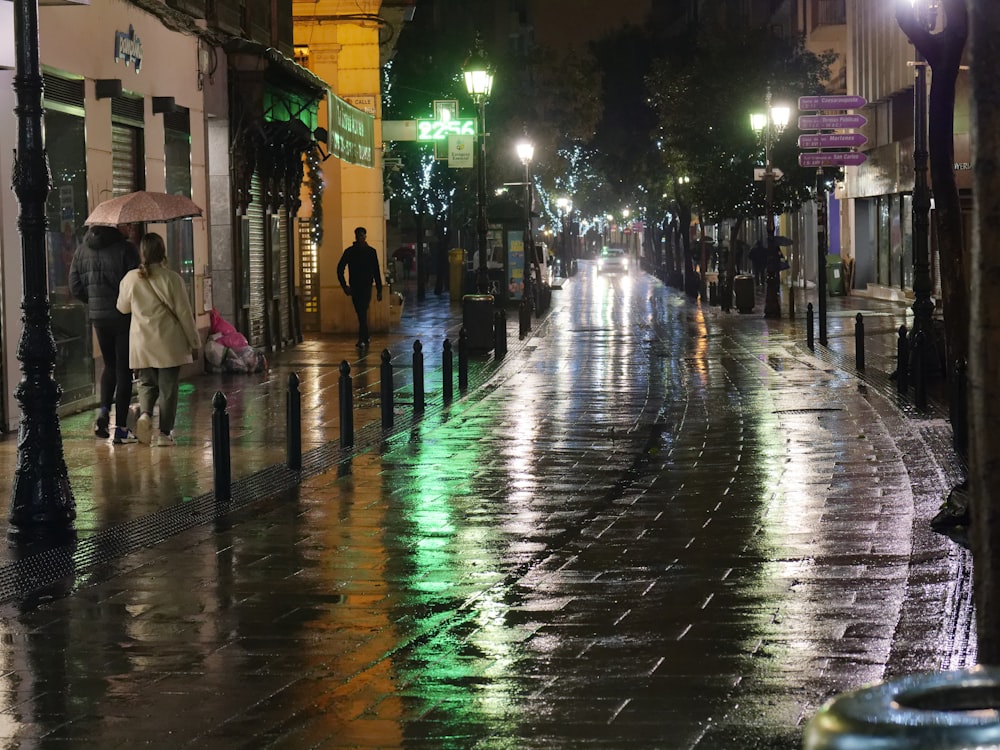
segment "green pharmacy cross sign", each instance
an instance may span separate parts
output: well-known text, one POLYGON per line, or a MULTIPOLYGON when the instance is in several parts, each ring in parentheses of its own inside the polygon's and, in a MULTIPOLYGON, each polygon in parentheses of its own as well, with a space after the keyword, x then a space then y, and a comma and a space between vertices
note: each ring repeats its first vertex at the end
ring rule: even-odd
POLYGON ((459 115, 457 100, 437 100, 433 103, 435 115, 431 118, 417 118, 416 140, 420 142, 446 142, 450 135, 476 135, 476 118, 464 118, 459 115))

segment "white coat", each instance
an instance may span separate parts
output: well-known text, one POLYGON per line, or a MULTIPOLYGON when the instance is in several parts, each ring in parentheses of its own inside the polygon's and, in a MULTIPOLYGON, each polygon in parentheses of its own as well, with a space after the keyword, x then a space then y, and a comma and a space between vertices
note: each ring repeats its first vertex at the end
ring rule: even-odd
POLYGON ((129 365, 131 369, 176 367, 192 361, 192 350, 200 348, 201 343, 185 286, 180 275, 161 264, 152 264, 148 278, 141 278, 138 268, 128 272, 120 282, 117 309, 123 313, 132 315, 129 337, 129 365), (173 309, 174 315, 164 306, 165 301, 173 309))

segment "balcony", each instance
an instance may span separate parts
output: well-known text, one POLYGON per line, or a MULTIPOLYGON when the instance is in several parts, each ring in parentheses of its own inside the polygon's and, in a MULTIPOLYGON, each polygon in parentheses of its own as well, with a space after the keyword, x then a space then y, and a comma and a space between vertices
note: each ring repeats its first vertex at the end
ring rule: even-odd
POLYGON ((811 7, 811 30, 813 31, 822 26, 831 26, 846 25, 846 0, 812 0, 811 7))

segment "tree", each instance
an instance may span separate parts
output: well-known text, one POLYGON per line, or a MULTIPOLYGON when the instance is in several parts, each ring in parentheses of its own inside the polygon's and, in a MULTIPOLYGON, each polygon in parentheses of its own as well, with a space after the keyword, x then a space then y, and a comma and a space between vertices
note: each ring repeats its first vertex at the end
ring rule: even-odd
MULTIPOLYGON (((716 222, 726 219, 734 220, 734 231, 729 240, 731 249, 737 244, 739 228, 745 218, 764 214, 764 194, 753 180, 754 167, 764 166, 762 149, 749 125, 749 113, 763 109, 765 93, 770 88, 776 102, 794 102, 799 96, 822 93, 834 55, 817 55, 805 49, 803 40, 774 38, 767 29, 703 25, 671 43, 663 44, 664 54, 658 59, 647 79, 648 93, 657 117, 660 148, 673 175, 690 177, 691 183, 679 196, 687 194, 706 220, 716 222)), ((785 175, 775 186, 772 207, 775 213, 795 210, 811 196, 816 171, 798 167, 796 142, 790 136, 777 140, 772 149, 772 161, 785 175)), ((730 294, 728 285, 722 290, 723 306, 728 308, 730 294)))

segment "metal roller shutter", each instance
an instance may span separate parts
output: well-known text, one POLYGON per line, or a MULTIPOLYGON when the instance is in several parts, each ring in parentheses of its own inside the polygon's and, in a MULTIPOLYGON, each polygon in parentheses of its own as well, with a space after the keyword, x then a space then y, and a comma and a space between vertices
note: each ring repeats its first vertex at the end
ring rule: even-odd
POLYGON ((247 209, 247 215, 249 219, 249 308, 247 312, 248 328, 246 335, 251 346, 265 346, 265 276, 264 269, 265 247, 265 222, 267 218, 264 211, 263 192, 259 175, 255 172, 251 180, 251 190, 252 200, 247 209))

